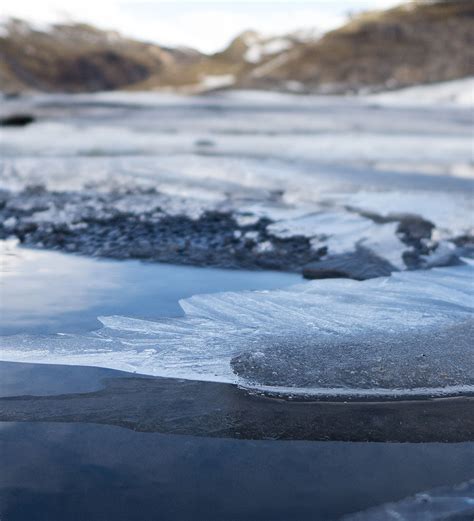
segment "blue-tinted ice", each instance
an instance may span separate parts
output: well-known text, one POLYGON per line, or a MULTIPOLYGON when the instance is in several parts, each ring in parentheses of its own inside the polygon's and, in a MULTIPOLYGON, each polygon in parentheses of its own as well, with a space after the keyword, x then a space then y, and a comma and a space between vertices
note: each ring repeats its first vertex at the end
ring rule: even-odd
MULTIPOLYGON (((21 336, 3 338, 1 359, 95 365, 157 375, 238 383, 247 387, 285 393, 383 395, 449 394, 474 390, 474 356, 471 344, 473 289, 473 266, 466 265, 411 273, 406 268, 445 265, 455 249, 456 256, 472 254, 473 217, 472 118, 466 107, 472 105, 472 80, 457 84, 466 102, 457 106, 456 97, 436 96, 453 86, 428 86, 412 100, 409 92, 369 97, 304 97, 259 93, 217 93, 199 97, 183 97, 152 93, 118 93, 75 96, 32 96, 6 102, 1 110, 27 110, 37 115, 37 122, 22 130, 2 130, 0 172, 9 217, 3 225, 4 234, 22 235, 30 227, 85 235, 90 222, 105 221, 111 215, 131 215, 152 224, 170 216, 186 216, 196 221, 206 211, 228 213, 240 227, 263 218, 268 222, 248 238, 256 258, 272 248, 273 242, 301 236, 313 254, 346 257, 362 247, 396 272, 390 277, 366 281, 322 280, 274 291, 222 293, 196 296, 182 301, 185 317, 154 321, 122 317, 102 317, 103 329, 87 335, 21 336), (404 236, 402 220, 419 217, 430 233, 404 236), (44 191, 25 190, 40 183, 44 191), (415 252, 419 257, 413 265, 408 262, 415 252)), ((101 242, 101 236, 90 233, 91 241, 101 242)))
POLYGON ((394 503, 390 503, 351 515, 345 516, 342 521, 378 521, 382 520, 405 521, 467 521, 474 518, 474 480, 451 487, 441 487, 409 497, 394 503))
POLYGON ((249 388, 286 394, 379 396, 430 395, 456 394, 474 391, 474 349, 471 343, 473 324, 474 266, 465 265, 424 271, 396 273, 389 277, 360 282, 338 279, 308 282, 280 290, 233 292, 199 295, 180 301, 185 317, 151 321, 117 316, 100 317, 104 329, 88 335, 60 335, 45 337, 14 336, 3 338, 2 360, 93 365, 161 376, 236 383, 249 388))

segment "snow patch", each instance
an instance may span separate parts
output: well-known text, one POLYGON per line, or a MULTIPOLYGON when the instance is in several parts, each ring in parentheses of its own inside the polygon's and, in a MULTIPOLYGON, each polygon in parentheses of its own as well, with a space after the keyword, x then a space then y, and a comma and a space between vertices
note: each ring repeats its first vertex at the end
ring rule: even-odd
POLYGON ((208 75, 204 76, 201 80, 201 86, 207 89, 214 89, 223 87, 227 87, 235 83, 235 76, 231 74, 225 74, 221 75, 208 75))
POLYGON ((470 77, 464 79, 438 83, 429 85, 423 85, 396 90, 373 95, 366 97, 370 100, 385 105, 405 105, 412 106, 449 105, 465 107, 474 107, 474 77, 470 77))
POLYGON ((285 38, 273 38, 265 41, 257 41, 251 44, 244 55, 245 60, 250 63, 257 63, 271 55, 278 54, 291 48, 292 46, 292 41, 285 38))

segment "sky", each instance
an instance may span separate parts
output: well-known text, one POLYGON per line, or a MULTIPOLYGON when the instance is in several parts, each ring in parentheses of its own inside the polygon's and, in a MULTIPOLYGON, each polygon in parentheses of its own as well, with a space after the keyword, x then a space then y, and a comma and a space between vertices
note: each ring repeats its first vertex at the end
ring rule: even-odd
POLYGON ((402 0, 301 0, 259 1, 243 0, 237 1, 219 0, 209 1, 185 0, 2 0, 0 10, 2 17, 15 16, 42 26, 49 23, 61 21, 76 21, 90 23, 104 29, 115 29, 130 37, 169 46, 187 46, 196 48, 204 52, 215 52, 225 47, 234 36, 247 29, 252 29, 266 35, 282 34, 302 29, 330 30, 344 23, 348 14, 371 9, 382 9, 401 3, 402 0))

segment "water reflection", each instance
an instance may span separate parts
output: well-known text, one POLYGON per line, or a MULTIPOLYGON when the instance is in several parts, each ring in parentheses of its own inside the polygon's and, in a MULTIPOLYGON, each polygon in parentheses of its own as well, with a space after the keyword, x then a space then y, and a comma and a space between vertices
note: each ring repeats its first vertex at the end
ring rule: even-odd
POLYGON ((323 442, 242 441, 137 433, 125 429, 92 425, 10 424, 0 434, 3 440, 2 469, 0 477, 1 515, 10 521, 30 519, 37 521, 103 520, 126 521, 149 519, 198 521, 247 520, 316 520, 332 521, 345 514, 441 485, 449 485, 470 478, 474 464, 473 444, 374 444, 323 442))
POLYGON ((96 316, 116 314, 144 318, 178 315, 182 313, 177 300, 201 293, 250 289, 269 289, 291 285, 301 280, 298 275, 285 273, 236 271, 160 264, 147 264, 136 261, 121 261, 101 260, 49 251, 34 250, 18 247, 17 240, 0 241, 1 266, 0 297, 2 310, 1 325, 1 334, 73 332, 95 329, 99 326, 96 316))

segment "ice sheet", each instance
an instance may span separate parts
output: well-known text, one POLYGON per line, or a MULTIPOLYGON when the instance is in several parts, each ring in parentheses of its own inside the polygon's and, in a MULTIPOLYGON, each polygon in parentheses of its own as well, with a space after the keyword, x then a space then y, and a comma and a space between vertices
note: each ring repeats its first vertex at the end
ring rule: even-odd
MULTIPOLYGON (((231 92, 189 97, 152 93, 105 93, 89 95, 40 95, 4 101, 1 112, 30 111, 38 121, 22 129, 2 128, 0 144, 0 184, 5 220, 1 231, 40 247, 43 239, 56 235, 51 247, 59 248, 69 236, 90 239, 86 246, 107 243, 122 250, 128 246, 114 243, 113 232, 118 220, 130 234, 148 245, 162 217, 183 216, 197 222, 207 211, 222 212, 228 219, 228 248, 234 248, 233 238, 256 258, 288 238, 303 237, 293 248, 304 247, 318 255, 338 255, 363 247, 404 271, 406 254, 416 253, 428 267, 459 244, 472 243, 472 180, 468 174, 472 169, 472 115, 444 94, 454 85, 425 87, 414 95, 432 100, 423 107, 412 105, 410 93, 391 93, 400 103, 377 97, 324 97, 255 92, 231 92), (399 226, 405 215, 420 216, 412 236, 405 237, 399 226), (440 90, 447 103, 438 103, 440 90), (419 237, 420 227, 429 231, 419 237)), ((387 279, 359 282, 344 280, 319 281, 280 291, 197 296, 182 302, 186 317, 155 322, 123 317, 104 317, 102 330, 86 336, 22 337, 3 338, 3 359, 95 365, 159 375, 231 382, 260 389, 289 389, 295 393, 415 394, 426 388, 434 394, 472 389, 472 349, 467 343, 472 311, 472 267, 461 266, 426 272, 402 272, 387 279)), ((205 249, 216 239, 209 231, 205 249)), ((463 91, 472 84, 467 80, 457 86, 463 91)), ((190 233, 189 242, 204 240, 190 233)), ((103 252, 91 247, 86 254, 103 252)))
POLYGON ((470 342, 473 325, 474 267, 466 266, 394 274, 390 277, 361 282, 346 280, 327 280, 310 282, 275 291, 237 292, 198 295, 181 301, 185 317, 154 321, 115 316, 99 318, 105 327, 91 335, 60 335, 45 337, 3 337, 1 355, 3 360, 102 366, 153 375, 234 383, 250 388, 287 394, 362 395, 368 396, 440 395, 474 391, 474 351, 470 342))
POLYGON ((474 77, 429 85, 422 85, 369 96, 369 98, 379 103, 386 104, 406 106, 412 105, 419 106, 426 106, 443 104, 470 107, 474 107, 474 77))
POLYGON ((405 521, 420 521, 463 520, 470 520, 474 515, 474 479, 452 487, 439 487, 393 503, 389 503, 361 512, 343 517, 341 521, 379 521, 383 519, 405 521))

